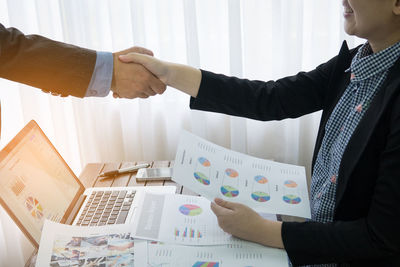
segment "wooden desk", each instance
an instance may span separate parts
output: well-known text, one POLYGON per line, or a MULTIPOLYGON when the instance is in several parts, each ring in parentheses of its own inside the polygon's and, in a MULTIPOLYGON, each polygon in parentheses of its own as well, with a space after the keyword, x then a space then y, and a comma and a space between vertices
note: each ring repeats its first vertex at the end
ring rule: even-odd
MULTIPOLYGON (((103 179, 99 177, 99 174, 103 172, 126 167, 134 166, 138 164, 146 163, 150 163, 150 168, 163 167, 169 167, 173 165, 173 161, 155 161, 149 162, 142 161, 138 162, 131 162, 109 163, 91 163, 87 164, 78 179, 84 184, 85 188, 92 187, 109 187, 132 186, 154 186, 175 185, 177 189, 176 193, 180 194, 191 195, 198 195, 191 191, 176 183, 172 181, 154 181, 140 182, 136 181, 136 172, 103 179)), ((36 249, 26 263, 24 267, 34 266, 37 252, 36 249)))
POLYGON ((154 181, 140 182, 136 181, 136 173, 122 175, 112 178, 102 179, 98 176, 102 172, 111 170, 119 168, 123 168, 138 165, 136 164, 150 163, 150 168, 165 167, 172 167, 174 161, 157 161, 149 162, 142 161, 133 163, 132 162, 112 163, 93 163, 87 164, 85 168, 82 172, 79 178, 86 188, 89 187, 107 187, 130 186, 155 186, 174 185, 178 188, 176 193, 180 194, 191 195, 199 195, 192 191, 172 181, 154 181))

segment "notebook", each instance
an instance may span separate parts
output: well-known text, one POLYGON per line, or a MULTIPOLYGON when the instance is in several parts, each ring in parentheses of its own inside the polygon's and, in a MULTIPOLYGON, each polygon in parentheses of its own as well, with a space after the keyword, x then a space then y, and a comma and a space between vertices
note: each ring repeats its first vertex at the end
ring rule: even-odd
POLYGON ((98 225, 132 223, 138 200, 143 197, 144 192, 167 193, 175 193, 175 186, 127 187, 101 187, 85 188, 77 177, 35 121, 32 120, 20 131, 0 153, 0 203, 35 247, 39 246, 41 232, 45 219, 68 224, 79 225, 85 227, 98 225))

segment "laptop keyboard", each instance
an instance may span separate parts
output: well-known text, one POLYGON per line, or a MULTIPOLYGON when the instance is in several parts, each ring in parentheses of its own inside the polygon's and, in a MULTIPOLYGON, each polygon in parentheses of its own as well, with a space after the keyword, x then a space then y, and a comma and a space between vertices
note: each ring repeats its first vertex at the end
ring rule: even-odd
POLYGON ((76 225, 83 226, 97 226, 115 224, 121 224, 125 223, 128 214, 135 196, 135 191, 129 192, 125 190, 114 190, 110 191, 96 191, 91 194, 85 206, 84 207, 76 225))

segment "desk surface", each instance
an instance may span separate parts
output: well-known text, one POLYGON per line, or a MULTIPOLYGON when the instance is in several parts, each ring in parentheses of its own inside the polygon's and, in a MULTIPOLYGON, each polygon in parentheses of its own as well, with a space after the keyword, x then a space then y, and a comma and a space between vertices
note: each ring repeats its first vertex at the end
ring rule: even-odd
POLYGON ((169 167, 173 165, 173 162, 169 161, 158 161, 148 162, 143 161, 139 162, 107 163, 93 163, 87 164, 79 177, 80 181, 84 184, 85 187, 107 187, 130 186, 153 186, 176 185, 178 194, 193 195, 198 195, 190 190, 172 181, 154 181, 140 182, 136 181, 136 173, 126 174, 115 177, 105 179, 101 179, 98 175, 102 172, 133 166, 144 163, 150 163, 150 168, 165 167, 169 167))

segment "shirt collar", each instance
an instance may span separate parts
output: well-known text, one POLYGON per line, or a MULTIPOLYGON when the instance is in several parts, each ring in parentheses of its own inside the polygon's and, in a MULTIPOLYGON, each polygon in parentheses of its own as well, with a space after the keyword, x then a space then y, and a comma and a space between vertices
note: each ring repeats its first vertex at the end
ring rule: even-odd
POLYGON ((346 70, 346 72, 351 71, 352 75, 352 81, 361 81, 369 78, 377 74, 385 71, 392 67, 400 55, 400 42, 397 43, 377 53, 373 53, 371 48, 368 42, 359 48, 358 52, 354 57, 351 64, 350 68, 346 70))

